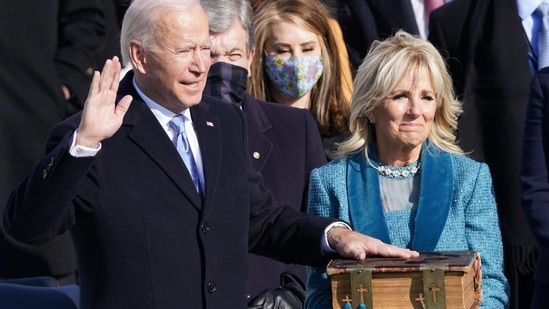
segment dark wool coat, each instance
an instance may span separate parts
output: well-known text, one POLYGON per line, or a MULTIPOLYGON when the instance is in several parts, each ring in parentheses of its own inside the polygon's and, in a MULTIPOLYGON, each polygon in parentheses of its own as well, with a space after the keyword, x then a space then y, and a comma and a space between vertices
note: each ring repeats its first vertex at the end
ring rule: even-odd
POLYGON ((47 155, 12 194, 5 216, 5 228, 17 239, 31 243, 40 243, 70 229, 78 256, 81 292, 81 308, 246 308, 247 299, 248 251, 290 262, 323 265, 328 257, 321 254, 321 241, 325 227, 335 220, 309 216, 288 207, 273 204, 270 192, 265 189, 260 174, 251 168, 244 115, 237 106, 204 97, 201 103, 190 109, 202 156, 205 181, 205 197, 202 201, 178 152, 149 108, 141 101, 132 84, 133 73, 129 73, 121 83, 119 93, 132 95, 134 100, 125 116, 122 126, 112 137, 103 141, 101 150, 95 157, 75 158, 68 153, 72 133, 79 124, 79 114, 55 126, 48 140, 47 155))

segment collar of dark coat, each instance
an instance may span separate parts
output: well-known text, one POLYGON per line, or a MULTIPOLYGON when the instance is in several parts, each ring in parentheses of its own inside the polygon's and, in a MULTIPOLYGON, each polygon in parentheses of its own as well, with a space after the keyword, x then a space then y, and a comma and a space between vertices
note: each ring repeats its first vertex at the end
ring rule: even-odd
MULTIPOLYGON (((410 249, 423 252, 434 251, 446 223, 453 196, 453 167, 451 155, 436 149, 431 145, 424 143, 421 159, 421 184, 417 214, 415 218, 415 227, 412 234, 410 249)), ((379 175, 376 169, 369 165, 363 153, 349 157, 347 165, 347 185, 351 222, 355 230, 367 235, 377 238, 387 243, 391 243, 389 232, 383 211, 382 202, 380 194, 379 175)), ((369 155, 371 160, 376 160, 375 147, 369 147, 369 155)))
POLYGON ((249 151, 253 158, 252 164, 255 169, 262 172, 265 166, 269 161, 274 149, 273 142, 267 133, 272 129, 272 125, 263 108, 264 103, 252 97, 248 93, 243 93, 242 110, 245 115, 248 126, 249 151), (258 153, 262 156, 255 158, 253 153, 258 153))
MULTIPOLYGON (((127 137, 132 140, 159 165, 189 199, 192 204, 200 211, 203 204, 185 167, 169 138, 161 138, 166 134, 146 104, 142 101, 134 87, 132 82, 134 74, 130 70, 120 83, 119 91, 120 97, 128 94, 133 96, 134 100, 124 118, 124 125, 132 127, 127 137)), ((202 155, 203 167, 207 192, 214 192, 217 185, 221 153, 220 146, 220 122, 218 118, 208 112, 217 105, 226 103, 214 102, 212 98, 204 96, 201 103, 191 108, 192 117, 202 155)), ((210 194, 206 194, 204 204, 208 203, 211 198, 210 194)))
POLYGON ((272 126, 265 112, 261 106, 261 101, 258 100, 252 97, 248 94, 244 92, 242 103, 242 110, 246 116, 246 120, 251 128, 252 126, 259 131, 259 133, 263 133, 269 130, 272 126))

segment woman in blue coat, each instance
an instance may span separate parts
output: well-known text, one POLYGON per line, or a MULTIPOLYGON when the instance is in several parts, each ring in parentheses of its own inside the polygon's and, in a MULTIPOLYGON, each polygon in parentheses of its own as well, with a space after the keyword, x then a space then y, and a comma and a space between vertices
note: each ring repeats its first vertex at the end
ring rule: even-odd
MULTIPOLYGON (((351 107, 351 138, 339 146, 338 159, 313 171, 310 179, 309 211, 317 215, 339 218, 348 223, 353 229, 391 244, 423 252, 468 250, 479 251, 482 261, 483 294, 481 308, 506 308, 508 301, 509 287, 503 272, 502 243, 490 172, 486 164, 477 162, 467 157, 455 142, 455 132, 462 105, 456 99, 444 61, 432 44, 399 30, 392 38, 374 44, 357 73, 351 107)), ((306 308, 331 308, 332 303, 330 282, 323 268, 308 268, 306 308)))

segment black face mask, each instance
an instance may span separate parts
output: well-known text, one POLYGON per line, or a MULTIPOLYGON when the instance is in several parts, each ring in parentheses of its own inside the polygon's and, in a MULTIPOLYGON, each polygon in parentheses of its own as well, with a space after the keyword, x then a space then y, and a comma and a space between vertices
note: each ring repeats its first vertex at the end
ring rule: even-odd
POLYGON ((246 89, 248 71, 245 68, 224 62, 216 62, 210 67, 205 88, 203 93, 229 103, 233 103, 241 106, 244 93, 246 89))

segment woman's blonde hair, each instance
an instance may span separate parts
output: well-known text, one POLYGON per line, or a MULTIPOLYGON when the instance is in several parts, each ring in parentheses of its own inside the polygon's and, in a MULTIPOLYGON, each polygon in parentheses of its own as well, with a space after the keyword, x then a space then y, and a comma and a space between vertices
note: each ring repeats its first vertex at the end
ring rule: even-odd
POLYGON ((464 153, 456 143, 456 133, 459 116, 462 112, 461 103, 456 99, 451 78, 447 70, 446 63, 436 48, 429 42, 401 30, 386 40, 374 42, 358 70, 354 82, 354 89, 351 101, 350 124, 351 137, 339 146, 336 156, 343 156, 362 151, 367 157, 368 151, 368 145, 375 140, 375 127, 367 118, 381 102, 385 100, 403 78, 411 72, 427 71, 431 77, 437 104, 433 125, 427 139, 431 145, 441 150, 453 153, 464 153))
POLYGON ((320 42, 324 69, 321 77, 311 91, 310 111, 318 125, 320 132, 323 137, 338 135, 348 129, 349 102, 345 98, 341 90, 342 86, 341 77, 342 65, 339 59, 339 50, 330 26, 331 15, 327 8, 318 0, 265 0, 254 6, 254 22, 256 38, 256 51, 251 64, 251 76, 248 81, 247 91, 254 97, 260 100, 273 102, 274 100, 268 86, 269 79, 264 67, 265 43, 271 35, 271 26, 276 23, 282 21, 292 22, 306 30, 317 34, 320 42))

